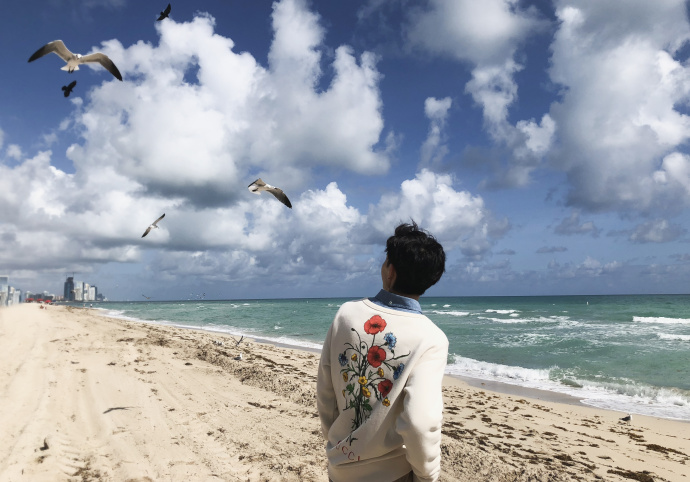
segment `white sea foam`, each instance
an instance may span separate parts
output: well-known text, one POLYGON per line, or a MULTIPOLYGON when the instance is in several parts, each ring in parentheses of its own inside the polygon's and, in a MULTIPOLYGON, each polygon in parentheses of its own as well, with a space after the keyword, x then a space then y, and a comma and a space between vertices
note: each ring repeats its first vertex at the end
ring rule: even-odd
POLYGON ((618 382, 599 382, 578 379, 571 376, 565 377, 557 366, 546 369, 536 369, 485 362, 454 355, 453 363, 447 365, 446 374, 457 375, 561 393, 576 397, 584 404, 614 411, 640 414, 680 420, 690 420, 690 391, 655 387, 647 385, 626 382, 622 380, 618 382))
POLYGON ((447 308, 451 306, 450 304, 447 304, 443 305, 443 308, 447 308))
POLYGON ((518 312, 520 311, 512 309, 508 310, 490 309, 488 309, 484 311, 487 313, 507 314, 509 314, 518 312))
POLYGON ((690 319, 675 318, 659 317, 645 317, 633 316, 633 321, 643 323, 668 324, 690 324, 690 319))
POLYGON ((661 333, 657 334, 658 338, 663 340, 678 341, 690 341, 690 335, 670 334, 661 333))
POLYGON ((436 314, 443 315, 456 316, 460 317, 467 316, 471 313, 467 312, 457 311, 450 311, 432 310, 431 312, 436 314))

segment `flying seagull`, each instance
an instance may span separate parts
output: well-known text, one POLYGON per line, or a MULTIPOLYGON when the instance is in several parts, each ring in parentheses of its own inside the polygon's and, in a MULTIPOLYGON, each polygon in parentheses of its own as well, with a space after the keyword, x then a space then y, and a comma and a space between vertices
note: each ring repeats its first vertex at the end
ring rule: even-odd
POLYGON ((152 298, 148 296, 142 294, 142 296, 146 298, 147 300, 152 298))
POLYGON ((164 214, 161 216, 155 221, 150 225, 148 227, 142 236, 142 238, 146 236, 152 229, 157 228, 158 228, 157 223, 162 220, 165 216, 165 214, 164 214))
POLYGON ((293 208, 288 198, 281 189, 266 183, 259 178, 247 187, 250 191, 256 194, 260 194, 261 191, 267 191, 274 195, 278 200, 284 204, 289 208, 293 208))
POLYGON ((161 21, 168 17, 171 11, 171 6, 172 5, 168 4, 164 11, 160 12, 160 15, 157 21, 161 21))
POLYGON ((71 73, 79 69, 79 64, 98 62, 120 81, 122 81, 122 77, 119 71, 113 62, 105 54, 98 52, 83 56, 80 54, 75 54, 68 50, 62 40, 56 40, 45 45, 39 49, 29 58, 28 62, 31 62, 44 56, 49 53, 54 53, 64 60, 67 64, 60 69, 65 70, 71 73))
POLYGON ((62 90, 64 91, 64 97, 68 97, 71 93, 74 87, 76 86, 77 82, 78 81, 74 80, 66 86, 62 86, 62 90))

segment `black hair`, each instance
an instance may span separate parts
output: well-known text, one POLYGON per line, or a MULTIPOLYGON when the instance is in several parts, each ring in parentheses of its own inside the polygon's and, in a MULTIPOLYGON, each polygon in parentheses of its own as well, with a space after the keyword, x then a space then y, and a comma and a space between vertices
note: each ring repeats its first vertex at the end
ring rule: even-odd
POLYGON ((445 253, 440 243, 429 233, 419 228, 413 220, 411 224, 403 223, 396 227, 394 235, 388 238, 386 245, 386 251, 388 262, 394 266, 397 274, 395 282, 391 288, 398 293, 412 295, 422 295, 430 287, 439 281, 445 270, 445 253))

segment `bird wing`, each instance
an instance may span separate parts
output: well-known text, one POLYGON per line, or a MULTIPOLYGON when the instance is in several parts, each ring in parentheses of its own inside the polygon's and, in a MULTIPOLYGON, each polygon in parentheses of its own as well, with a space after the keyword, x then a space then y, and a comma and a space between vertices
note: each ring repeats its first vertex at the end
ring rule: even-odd
POLYGON ((157 225, 157 223, 165 217, 165 214, 164 214, 157 219, 157 220, 152 223, 153 226, 157 225))
POLYGON ((142 236, 142 238, 144 237, 151 231, 152 227, 153 226, 149 226, 146 230, 142 236))
POLYGON ((28 62, 31 62, 51 52, 56 54, 66 62, 75 55, 67 49, 62 40, 56 40, 51 42, 50 42, 39 49, 29 58, 28 62))
POLYGON ((76 86, 77 82, 76 80, 75 80, 68 84, 67 89, 70 90, 71 90, 76 86))
POLYGON ((266 185, 265 181, 264 183, 261 178, 259 178, 249 185, 248 188, 250 191, 256 194, 260 194, 259 191, 266 186, 266 185))
POLYGON ((167 16, 171 11, 171 4, 169 3, 163 13, 167 16))
POLYGON ((293 208, 292 207, 291 203, 288 198, 281 189, 278 188, 273 186, 270 186, 268 190, 269 192, 275 196, 275 197, 289 208, 293 208))
POLYGON ((80 63, 89 63, 96 62, 101 64, 105 68, 113 75, 119 80, 122 81, 122 77, 119 71, 111 59, 104 54, 99 52, 83 56, 79 60, 80 63))

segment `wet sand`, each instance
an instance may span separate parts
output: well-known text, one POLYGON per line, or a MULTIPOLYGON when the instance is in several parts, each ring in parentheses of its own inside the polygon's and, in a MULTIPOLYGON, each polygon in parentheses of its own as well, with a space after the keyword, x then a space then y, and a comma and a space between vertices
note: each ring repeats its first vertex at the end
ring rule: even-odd
MULTIPOLYGON (((0 480, 7 481, 157 481, 216 480, 239 481, 327 481, 326 464, 314 396, 319 354, 245 340, 236 347, 235 336, 106 318, 92 310, 53 306, 46 310, 30 304, 0 310, 0 425, 3 435, 0 447, 0 480)), ((447 377, 444 389, 444 409, 442 481, 630 481, 690 481, 690 423, 636 416, 630 424, 618 420, 623 414, 587 407, 570 400, 563 404, 537 392, 501 393, 490 389, 506 389, 481 382, 447 377)))

